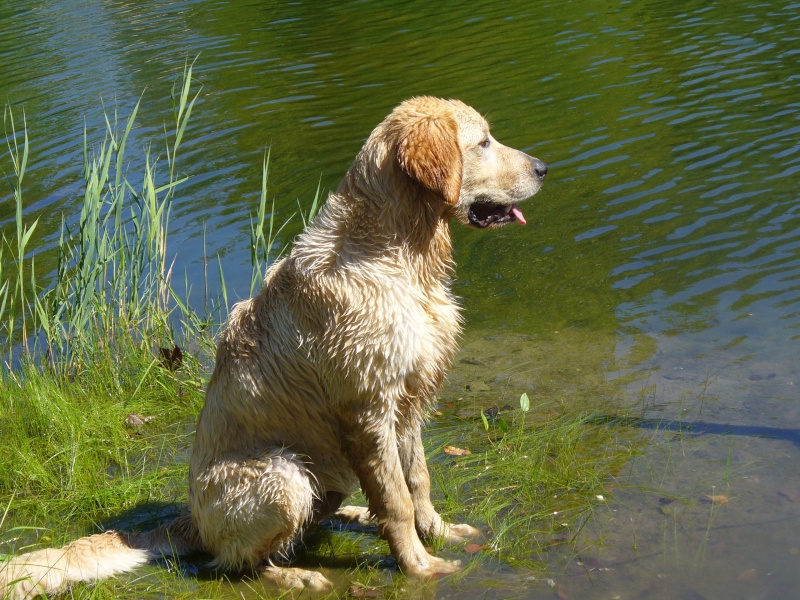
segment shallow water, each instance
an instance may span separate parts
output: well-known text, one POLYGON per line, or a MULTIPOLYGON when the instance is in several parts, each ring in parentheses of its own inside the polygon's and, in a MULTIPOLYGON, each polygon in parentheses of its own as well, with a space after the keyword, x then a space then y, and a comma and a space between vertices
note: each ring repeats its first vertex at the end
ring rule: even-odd
MULTIPOLYGON (((458 282, 467 318, 466 350, 486 335, 499 336, 511 350, 474 375, 459 366, 451 381, 479 376, 490 389, 511 394, 545 385, 537 373, 563 373, 562 386, 583 390, 560 350, 580 348, 602 378, 624 382, 628 399, 669 422, 715 425, 703 435, 669 426, 649 431, 651 451, 633 462, 613 499, 582 531, 588 563, 552 561, 559 594, 574 597, 788 598, 800 595, 800 472, 797 344, 800 337, 800 78, 800 4, 789 2, 533 2, 396 5, 392 3, 155 2, 81 1, 0 4, 0 92, 27 121, 32 150, 25 191, 27 219, 40 217, 37 264, 40 272, 51 265, 62 212, 75 215, 80 193, 83 123, 95 144, 103 137, 101 101, 125 117, 145 89, 135 143, 159 148, 162 124, 170 118, 169 90, 188 56, 203 87, 178 161, 191 180, 181 188, 173 212, 171 249, 199 287, 205 222, 209 255, 222 254, 232 298, 249 290, 248 216, 255 211, 264 148, 271 145, 270 188, 283 221, 321 185, 333 189, 371 128, 401 99, 422 93, 461 98, 489 116, 496 138, 549 162, 551 169, 542 192, 523 207, 529 225, 487 233, 454 228, 458 282), (727 495, 728 504, 708 504, 705 495, 727 495)), ((13 227, 13 204, 7 188, 0 190, 0 227, 7 236, 13 227)))

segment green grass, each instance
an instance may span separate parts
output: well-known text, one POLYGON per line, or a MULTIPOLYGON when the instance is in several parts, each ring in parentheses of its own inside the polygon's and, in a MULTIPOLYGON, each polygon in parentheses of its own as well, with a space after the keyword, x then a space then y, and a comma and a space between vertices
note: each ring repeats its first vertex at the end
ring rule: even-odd
MULTIPOLYGON (((4 113, 11 173, 6 178, 13 188, 16 205, 15 233, 0 244, 0 346, 5 358, 0 389, 0 553, 17 553, 38 547, 59 545, 81 535, 109 527, 146 528, 187 502, 186 463, 208 367, 213 359, 214 334, 227 314, 228 299, 220 262, 221 299, 206 301, 201 312, 194 309, 189 299, 174 293, 168 248, 169 215, 177 188, 184 180, 177 167, 182 139, 197 96, 192 90, 192 66, 187 64, 181 82, 173 89, 174 111, 161 161, 146 150, 140 179, 134 186, 128 174, 127 142, 142 101, 120 125, 116 115, 106 118, 105 140, 92 152, 84 135, 84 192, 80 216, 63 220, 56 272, 39 275, 29 246, 38 222, 26 223, 23 217, 23 186, 29 150, 25 126, 19 131, 10 108, 4 113), (161 355, 176 343, 184 352, 178 369, 161 355), (143 425, 126 424, 132 415, 149 418, 143 425)), ((551 388, 489 416, 477 399, 458 400, 462 415, 445 412, 426 433, 435 504, 451 520, 472 522, 491 532, 478 548, 444 548, 434 541, 436 551, 464 562, 464 571, 446 581, 456 586, 512 568, 540 574, 547 566, 548 549, 554 544, 569 545, 597 504, 605 502, 609 480, 635 449, 635 440, 591 417, 607 402, 600 388, 586 388, 583 398, 555 398, 551 388), (471 450, 468 456, 456 457, 442 451, 446 445, 471 450)), ((337 595, 345 595, 351 583, 378 589, 385 598, 431 594, 437 582, 414 582, 393 574, 386 544, 371 532, 324 530, 298 555, 299 564, 322 569, 337 583, 337 595)), ((168 569, 158 565, 120 580, 73 588, 69 595, 80 598, 207 597, 276 597, 257 581, 193 575, 191 562, 168 569)), ((267 211, 268 154, 264 160, 260 202, 251 223, 252 291, 257 289, 283 227, 267 211)), ((304 225, 313 216, 319 202, 319 188, 308 215, 299 210, 304 225)), ((553 390, 563 377, 556 367, 553 390)))
POLYGON ((523 394, 519 407, 507 409, 490 421, 482 412, 479 419, 452 418, 448 426, 436 426, 429 435, 431 474, 441 499, 439 504, 443 513, 453 515, 454 520, 464 518, 491 530, 492 535, 481 551, 514 565, 523 565, 531 568, 544 567, 547 562, 546 553, 552 544, 572 541, 580 531, 586 517, 595 505, 604 503, 609 481, 631 455, 633 439, 626 432, 591 423, 591 413, 562 411, 549 401, 531 407, 527 394, 523 394), (450 456, 443 448, 453 446, 471 451, 467 456, 450 456))

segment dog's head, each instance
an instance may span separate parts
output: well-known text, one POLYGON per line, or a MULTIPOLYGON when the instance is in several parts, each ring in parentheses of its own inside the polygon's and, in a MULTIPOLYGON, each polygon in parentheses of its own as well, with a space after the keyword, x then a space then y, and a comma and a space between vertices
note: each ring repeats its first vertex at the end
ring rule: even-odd
POLYGON ((522 152, 502 145, 490 135, 488 123, 478 112, 458 100, 446 100, 430 97, 417 97, 401 103, 385 121, 395 144, 396 160, 405 176, 435 195, 442 203, 444 216, 454 217, 463 224, 481 228, 496 227, 515 222, 522 224, 526 222, 518 203, 535 194, 540 188, 547 171, 545 163, 522 152))

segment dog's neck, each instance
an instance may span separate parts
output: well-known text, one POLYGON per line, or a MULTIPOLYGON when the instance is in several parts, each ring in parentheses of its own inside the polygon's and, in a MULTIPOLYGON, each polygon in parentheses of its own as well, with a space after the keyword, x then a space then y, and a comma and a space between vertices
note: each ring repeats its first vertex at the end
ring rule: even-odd
POLYGON ((349 173, 338 190, 330 196, 306 231, 299 237, 292 252, 293 259, 299 268, 321 276, 338 270, 351 272, 362 265, 388 263, 396 267, 402 265, 407 268, 390 270, 402 273, 411 273, 422 287, 448 284, 453 265, 449 225, 449 219, 439 207, 442 200, 416 186, 414 190, 400 190, 400 197, 395 197, 384 190, 364 190, 358 184, 359 179, 349 173))

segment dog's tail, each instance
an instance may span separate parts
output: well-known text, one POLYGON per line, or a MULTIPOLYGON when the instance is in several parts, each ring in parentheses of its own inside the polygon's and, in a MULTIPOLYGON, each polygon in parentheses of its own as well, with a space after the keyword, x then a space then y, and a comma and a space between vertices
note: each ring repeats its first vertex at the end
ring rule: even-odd
POLYGON ((184 511, 174 520, 151 531, 142 533, 129 533, 110 531, 81 538, 63 547, 38 550, 15 557, 5 563, 0 563, 0 598, 11 600, 28 600, 42 595, 60 592, 77 582, 93 582, 127 572, 163 556, 181 556, 202 551, 202 545, 198 531, 188 511, 184 511))

